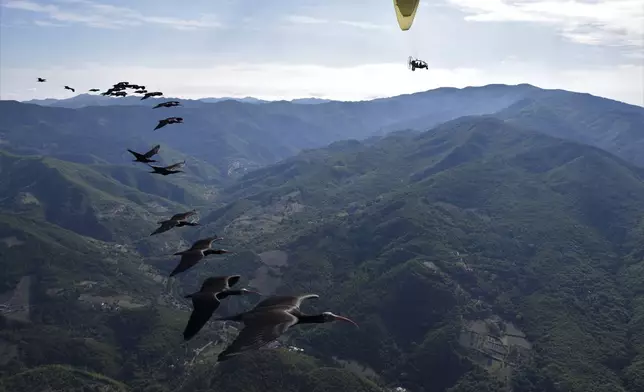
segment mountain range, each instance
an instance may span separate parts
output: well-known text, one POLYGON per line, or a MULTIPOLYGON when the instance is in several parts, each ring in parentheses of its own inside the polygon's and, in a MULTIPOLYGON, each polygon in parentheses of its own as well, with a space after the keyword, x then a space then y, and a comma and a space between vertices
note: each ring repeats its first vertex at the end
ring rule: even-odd
MULTIPOLYGON (((0 390, 31 390, 42 383, 69 391, 96 388, 112 391, 236 391, 275 390, 352 391, 467 392, 471 391, 560 392, 641 391, 644 387, 644 240, 644 163, 639 153, 644 108, 589 95, 527 86, 494 85, 461 89, 448 88, 365 102, 324 102, 312 105, 283 102, 186 102, 182 108, 150 109, 158 102, 69 108, 0 101, 0 246, 2 314, 0 318, 0 390), (184 349, 180 336, 191 306, 182 296, 197 289, 207 275, 242 274, 241 286, 252 286, 264 294, 317 293, 321 298, 303 305, 303 311, 330 310, 358 321, 359 331, 336 324, 293 328, 280 342, 281 348, 250 353, 212 368, 216 355, 236 333, 235 323, 211 323, 184 349), (234 255, 211 259, 175 279, 166 278, 176 263, 173 253, 212 233, 221 234, 234 255), (144 152, 158 142, 163 163, 186 159, 186 173, 164 177, 149 174, 144 165, 132 163, 126 148, 144 152), (196 207, 202 224, 149 237, 160 219, 196 207), (173 115, 184 117, 185 123, 153 131, 157 119, 173 115)), ((228 314, 249 308, 258 298, 226 299, 217 313, 228 314)))
MULTIPOLYGON (((45 106, 72 108, 74 109, 89 106, 131 105, 144 105, 148 102, 143 102, 139 97, 135 96, 122 97, 118 98, 96 94, 83 93, 73 97, 64 99, 55 99, 51 98, 45 99, 34 99, 23 101, 25 103, 30 103, 45 106)), ((213 103, 225 101, 235 101, 245 103, 261 104, 271 102, 271 101, 264 100, 252 97, 236 98, 231 97, 209 98, 205 98, 193 100, 185 100, 174 97, 172 98, 166 98, 163 100, 181 100, 191 102, 213 103)), ((295 104, 315 104, 331 102, 331 100, 318 98, 300 98, 283 102, 289 102, 295 104)))

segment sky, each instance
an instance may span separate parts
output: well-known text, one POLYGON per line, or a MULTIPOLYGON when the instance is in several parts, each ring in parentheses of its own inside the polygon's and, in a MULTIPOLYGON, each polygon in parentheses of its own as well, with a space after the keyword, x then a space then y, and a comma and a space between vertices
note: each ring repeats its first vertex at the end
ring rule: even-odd
POLYGON ((347 100, 372 99, 444 87, 478 86, 495 83, 512 84, 527 83, 544 88, 555 88, 590 93, 644 107, 644 0, 421 0, 412 29, 403 32, 398 26, 392 0, 148 0, 0 0, 0 99, 67 98, 76 94, 62 88, 65 84, 84 92, 91 88, 105 89, 121 80, 139 84, 173 97, 187 98, 251 96, 264 99, 289 99, 307 97, 347 100), (412 72, 405 66, 409 55, 425 60, 430 69, 412 72), (48 83, 35 83, 37 76, 46 78, 48 83))

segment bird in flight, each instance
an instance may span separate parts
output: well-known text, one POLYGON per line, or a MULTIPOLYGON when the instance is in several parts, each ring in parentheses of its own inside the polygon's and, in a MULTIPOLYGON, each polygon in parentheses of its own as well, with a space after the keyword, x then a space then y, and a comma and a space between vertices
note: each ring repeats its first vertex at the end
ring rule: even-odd
POLYGON ((325 323, 339 320, 351 323, 357 327, 359 326, 348 318, 328 312, 315 315, 304 314, 300 309, 301 302, 306 299, 319 298, 318 294, 307 294, 298 296, 272 296, 260 302, 251 310, 232 316, 215 319, 221 321, 231 320, 245 323, 244 327, 234 341, 223 351, 218 356, 218 361, 223 361, 249 350, 256 350, 266 345, 280 336, 293 326, 298 324, 317 323, 325 323))
POLYGON ((213 242, 224 239, 218 236, 214 236, 196 241, 189 249, 175 253, 174 255, 181 255, 181 259, 180 262, 174 270, 170 273, 170 277, 174 276, 191 268, 208 255, 231 253, 224 249, 214 249, 211 247, 213 242))
POLYGON ((163 167, 150 165, 149 164, 147 165, 153 169, 153 171, 149 173, 157 174, 160 174, 165 176, 170 174, 174 174, 182 172, 182 170, 177 170, 185 166, 185 160, 181 162, 180 162, 167 166, 163 167))
POLYGON ((143 154, 134 151, 130 149, 126 150, 131 153, 135 158, 136 159, 132 162, 138 162, 147 163, 156 162, 156 160, 150 159, 152 157, 158 153, 160 149, 160 145, 157 145, 147 152, 143 154))
POLYGON ((229 296, 234 295, 242 295, 253 294, 262 295, 258 292, 244 288, 237 290, 232 290, 231 287, 238 283, 240 279, 240 275, 232 275, 228 276, 220 276, 210 277, 205 280, 202 285, 200 291, 184 296, 192 300, 193 310, 183 333, 184 340, 189 340, 199 332, 212 316, 214 312, 220 305, 220 301, 229 296))

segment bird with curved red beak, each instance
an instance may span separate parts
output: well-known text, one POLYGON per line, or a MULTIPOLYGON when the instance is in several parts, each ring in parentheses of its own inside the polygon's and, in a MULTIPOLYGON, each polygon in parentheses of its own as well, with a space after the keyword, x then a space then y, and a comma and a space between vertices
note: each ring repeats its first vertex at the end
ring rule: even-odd
POLYGON ((346 317, 327 312, 315 315, 307 315, 300 311, 300 306, 303 300, 311 298, 320 298, 315 293, 298 296, 273 296, 262 301, 249 311, 232 316, 215 319, 224 321, 228 320, 233 321, 244 322, 244 327, 234 341, 217 357, 220 362, 250 350, 256 350, 276 339, 284 333, 291 327, 298 324, 317 323, 325 323, 338 320, 348 322, 358 327, 354 321, 346 317))

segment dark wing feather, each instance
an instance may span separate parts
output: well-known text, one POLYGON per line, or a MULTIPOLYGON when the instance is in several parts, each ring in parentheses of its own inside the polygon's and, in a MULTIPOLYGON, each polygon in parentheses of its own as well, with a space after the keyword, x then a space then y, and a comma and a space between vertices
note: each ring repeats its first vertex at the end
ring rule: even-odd
POLYGON ((200 292, 218 293, 228 288, 227 280, 230 278, 227 276, 218 276, 214 277, 210 277, 203 281, 200 292))
POLYGON ((190 211, 173 215, 170 219, 173 220, 177 220, 179 221, 184 220, 193 215, 196 214, 196 210, 192 210, 190 211))
POLYGON ((151 236, 165 232, 171 229, 177 225, 177 221, 168 220, 163 222, 162 222, 160 227, 155 230, 151 235, 151 236))
POLYGON ((175 275, 185 271, 191 268, 204 258, 203 252, 199 251, 190 251, 183 254, 182 255, 180 262, 174 270, 170 274, 171 277, 175 275))
POLYGON ((294 296, 273 296, 266 299, 260 302, 256 305, 254 309, 260 309, 272 307, 283 307, 291 309, 294 308, 299 308, 303 300, 311 298, 319 298, 318 294, 304 294, 306 295, 294 296))
POLYGON ((165 167, 165 169, 170 170, 175 170, 181 167, 185 164, 185 159, 184 161, 175 163, 175 164, 165 167))
POLYGON ((253 317, 245 321, 245 326, 234 341, 223 351, 218 356, 218 361, 223 361, 246 351, 258 349, 276 339, 285 332, 288 328, 297 323, 298 319, 294 316, 285 312, 264 312, 253 317))
POLYGON ((231 287, 235 285, 239 282, 240 278, 240 275, 231 275, 233 276, 228 276, 227 281, 228 287, 231 287))
POLYGON ((192 250, 201 249, 206 249, 210 248, 213 242, 218 238, 220 238, 217 236, 212 236, 214 237, 209 237, 202 239, 199 240, 194 243, 190 249, 192 250))
POLYGON ((158 153, 160 149, 160 145, 157 145, 154 147, 149 151, 144 154, 145 159, 146 158, 150 158, 158 153))
POLYGON ((135 158, 139 159, 145 156, 143 156, 143 155, 132 150, 128 149, 126 150, 131 153, 135 158))
POLYGON ((192 297, 193 310, 183 333, 184 339, 188 340, 195 336, 199 332, 212 316, 214 312, 220 305, 220 301, 214 296, 209 295, 205 296, 196 295, 192 297))

